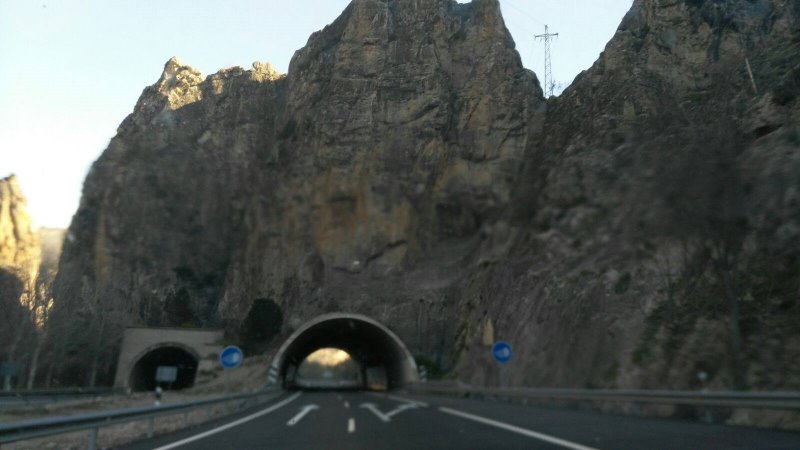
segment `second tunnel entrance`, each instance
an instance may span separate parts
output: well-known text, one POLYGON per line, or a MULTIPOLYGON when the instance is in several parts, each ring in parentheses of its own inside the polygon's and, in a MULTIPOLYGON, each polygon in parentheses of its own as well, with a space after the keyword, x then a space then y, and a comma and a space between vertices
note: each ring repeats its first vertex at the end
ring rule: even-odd
POLYGON ((381 323, 364 315, 341 313, 334 313, 320 316, 304 324, 286 340, 274 358, 270 372, 271 381, 289 389, 297 387, 297 371, 302 362, 311 354, 320 349, 333 347, 345 351, 358 365, 361 372, 361 388, 380 390, 398 388, 409 382, 418 381, 417 367, 413 357, 398 336, 381 323))

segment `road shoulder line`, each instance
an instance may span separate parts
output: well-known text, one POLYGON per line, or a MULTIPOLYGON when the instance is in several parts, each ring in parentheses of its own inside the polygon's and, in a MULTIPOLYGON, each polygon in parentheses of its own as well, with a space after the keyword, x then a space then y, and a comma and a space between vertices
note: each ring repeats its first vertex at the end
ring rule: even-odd
POLYGON ((184 439, 153 449, 154 450, 168 450, 202 439, 206 437, 220 432, 237 426, 272 412, 288 404, 293 401, 302 394, 298 392, 289 397, 260 411, 226 424, 184 439))
POLYGON ((523 428, 513 425, 476 415, 445 407, 438 407, 439 411, 484 424, 516 433, 574 450, 599 450, 595 448, 586 446, 548 435, 523 428))

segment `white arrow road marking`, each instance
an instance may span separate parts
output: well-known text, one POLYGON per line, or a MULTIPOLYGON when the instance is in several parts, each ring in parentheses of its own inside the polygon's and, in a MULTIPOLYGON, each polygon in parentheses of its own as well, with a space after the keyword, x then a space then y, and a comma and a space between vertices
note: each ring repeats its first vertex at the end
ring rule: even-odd
POLYGON ((442 412, 460 417, 487 425, 513 432, 563 447, 573 450, 598 450, 595 448, 586 446, 548 435, 494 420, 445 407, 441 407, 438 409, 442 412))
POLYGON ((301 411, 287 422, 287 426, 293 426, 297 424, 303 417, 309 413, 314 410, 319 409, 319 405, 311 404, 310 405, 306 405, 301 408, 301 411))
MULTIPOLYGON (((426 407, 430 406, 427 403, 415 400, 402 397, 394 395, 385 394, 385 397, 393 400, 402 402, 407 403, 411 403, 416 404, 421 407, 426 407)), ((380 394, 379 394, 375 394, 373 395, 380 396, 380 394)))
POLYGON ((389 422, 391 420, 389 416, 384 415, 381 411, 377 409, 377 405, 376 405, 372 403, 364 403, 359 406, 363 408, 367 409, 374 413, 379 419, 385 422, 389 422))
POLYGON ((399 413, 408 409, 414 409, 420 406, 414 403, 408 403, 400 406, 394 410, 386 414, 387 417, 391 417, 399 413))
POLYGON ((354 418, 349 418, 348 423, 348 433, 352 433, 355 432, 355 422, 354 418))
POLYGON ((375 404, 371 403, 363 403, 359 407, 367 409, 374 413, 378 418, 385 422, 389 422, 392 417, 406 410, 410 409, 414 409, 420 406, 415 403, 406 403, 401 405, 395 409, 385 414, 381 412, 375 404))

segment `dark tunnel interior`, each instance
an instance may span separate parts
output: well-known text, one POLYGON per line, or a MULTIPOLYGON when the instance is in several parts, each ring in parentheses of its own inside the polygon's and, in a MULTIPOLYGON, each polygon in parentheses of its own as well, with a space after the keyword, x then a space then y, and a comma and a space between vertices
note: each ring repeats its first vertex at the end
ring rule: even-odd
POLYGON ((136 362, 131 372, 129 385, 133 391, 141 391, 154 390, 158 384, 165 390, 178 390, 191 387, 194 383, 198 365, 198 359, 189 352, 181 348, 172 346, 166 346, 157 348, 147 353, 136 362), (173 367, 177 369, 175 379, 171 382, 165 381, 157 382, 156 374, 159 367, 173 367))
POLYGON ((294 378, 298 367, 311 353, 323 348, 333 347, 347 352, 360 367, 361 371, 362 388, 371 389, 395 389, 401 387, 404 381, 404 366, 407 362, 404 351, 393 338, 378 326, 355 318, 334 318, 314 325, 301 334, 287 347, 279 368, 284 388, 297 388, 294 378))

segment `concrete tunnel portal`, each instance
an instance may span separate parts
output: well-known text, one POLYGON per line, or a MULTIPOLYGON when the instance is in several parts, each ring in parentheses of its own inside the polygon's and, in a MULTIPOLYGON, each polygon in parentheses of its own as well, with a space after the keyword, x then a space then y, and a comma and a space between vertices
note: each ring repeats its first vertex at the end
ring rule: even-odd
POLYGON ((130 372, 128 386, 134 391, 150 391, 160 384, 162 388, 178 390, 191 387, 194 383, 198 367, 199 358, 193 351, 178 344, 173 343, 162 345, 149 349, 138 357, 130 372), (156 374, 159 367, 173 368, 175 381, 159 383, 156 378, 156 374))
POLYGON ((371 389, 394 389, 402 387, 406 383, 418 381, 417 367, 414 358, 397 335, 384 325, 374 319, 358 314, 334 313, 319 316, 307 322, 295 331, 283 344, 274 357, 271 365, 269 382, 290 389, 298 387, 295 378, 299 366, 311 353, 323 348, 336 348, 347 352, 360 367, 362 388, 371 389))

